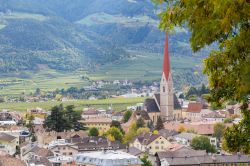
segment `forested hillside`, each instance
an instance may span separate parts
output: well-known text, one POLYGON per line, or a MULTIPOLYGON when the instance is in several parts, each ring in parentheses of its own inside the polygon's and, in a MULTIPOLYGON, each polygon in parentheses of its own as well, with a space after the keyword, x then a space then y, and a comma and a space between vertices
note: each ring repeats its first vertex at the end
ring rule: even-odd
MULTIPOLYGON (((165 35, 158 30, 158 18, 157 14, 158 8, 152 4, 150 0, 7 0, 0 0, 0 71, 6 73, 25 71, 35 71, 44 68, 54 69, 60 71, 73 71, 80 68, 87 70, 95 70, 96 66, 100 66, 112 63, 129 62, 135 57, 129 53, 132 51, 144 52, 146 57, 148 53, 157 53, 157 55, 162 55, 165 35)), ((207 54, 206 50, 202 51, 195 55, 193 55, 189 45, 189 33, 187 29, 176 28, 175 33, 170 35, 170 50, 171 56, 204 56, 207 54)), ((181 77, 186 72, 182 72, 178 77, 181 77)), ((190 71, 196 70, 191 66, 190 66, 190 71)))

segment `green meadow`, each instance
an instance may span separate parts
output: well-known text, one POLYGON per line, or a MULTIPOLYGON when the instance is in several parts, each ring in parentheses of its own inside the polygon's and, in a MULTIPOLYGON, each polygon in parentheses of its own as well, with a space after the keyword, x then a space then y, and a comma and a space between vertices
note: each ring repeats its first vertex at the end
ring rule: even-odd
POLYGON ((144 98, 109 98, 111 99, 93 100, 76 100, 61 102, 57 101, 39 102, 34 102, 30 103, 26 102, 12 103, 0 103, 0 110, 5 109, 14 110, 24 112, 28 109, 33 108, 39 107, 45 109, 45 110, 49 110, 54 106, 61 104, 63 104, 65 106, 70 105, 74 105, 76 110, 79 111, 83 110, 83 108, 90 107, 107 109, 111 106, 114 110, 119 111, 126 109, 128 106, 132 106, 136 104, 137 103, 141 103, 146 99, 144 98))
MULTIPOLYGON (((151 53, 135 52, 130 52, 133 56, 130 58, 107 64, 106 64, 91 71, 81 70, 69 72, 62 72, 53 70, 48 68, 37 71, 33 71, 22 72, 14 74, 0 74, 0 96, 18 96, 21 94, 27 94, 34 93, 37 88, 39 88, 43 91, 52 91, 58 89, 73 87, 83 88, 84 86, 88 86, 90 82, 82 79, 82 76, 88 76, 92 80, 125 80, 125 79, 134 81, 143 80, 141 81, 152 80, 160 80, 162 67, 162 55, 158 54, 151 53)), ((191 69, 200 73, 201 73, 201 59, 192 57, 184 56, 172 56, 171 59, 171 66, 173 74, 178 76, 178 75, 184 73, 187 69, 191 69)))

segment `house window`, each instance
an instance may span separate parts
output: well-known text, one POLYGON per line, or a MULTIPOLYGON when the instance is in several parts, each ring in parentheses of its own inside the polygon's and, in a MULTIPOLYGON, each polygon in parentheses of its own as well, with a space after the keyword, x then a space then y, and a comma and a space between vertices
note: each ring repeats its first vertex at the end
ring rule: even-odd
POLYGON ((161 141, 161 144, 164 144, 164 141, 161 141))
POLYGON ((158 150, 159 148, 159 146, 155 146, 155 149, 158 150))
POLYGON ((160 142, 156 141, 155 144, 158 144, 160 142))

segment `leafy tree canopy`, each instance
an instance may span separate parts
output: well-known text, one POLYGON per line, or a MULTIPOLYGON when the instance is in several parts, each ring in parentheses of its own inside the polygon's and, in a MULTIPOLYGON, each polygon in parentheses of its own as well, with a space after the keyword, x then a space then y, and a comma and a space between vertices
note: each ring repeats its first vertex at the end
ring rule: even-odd
POLYGON ((109 136, 109 135, 113 137, 114 139, 122 142, 123 136, 122 132, 116 127, 112 127, 104 134, 108 136, 109 136))
POLYGON ((89 130, 89 136, 98 136, 99 134, 99 132, 97 128, 95 127, 91 128, 89 130))
POLYGON ((51 110, 51 114, 45 119, 45 127, 50 131, 62 132, 62 131, 74 129, 79 128, 79 124, 81 124, 77 121, 81 119, 81 115, 80 112, 78 112, 74 111, 74 107, 73 105, 67 106, 65 109, 62 104, 61 105, 53 107, 51 110))
POLYGON ((187 26, 192 34, 190 40, 192 49, 196 52, 214 43, 218 44, 218 48, 210 52, 210 54, 204 62, 205 65, 204 72, 208 75, 210 91, 210 101, 218 103, 220 105, 227 101, 236 101, 242 103, 241 110, 242 110, 243 118, 241 122, 233 127, 226 130, 225 135, 229 151, 235 151, 233 145, 239 145, 237 149, 245 151, 250 146, 245 142, 249 142, 250 134, 250 111, 248 106, 249 100, 250 88, 249 84, 250 80, 250 18, 249 12, 250 6, 250 0, 239 0, 235 1, 229 0, 208 0, 204 1, 198 0, 153 0, 154 2, 163 6, 167 4, 166 10, 163 11, 160 15, 160 28, 163 30, 170 30, 175 26, 187 26), (232 135, 227 135, 234 132, 237 132, 232 135), (230 140, 235 141, 232 144, 230 140))
POLYGON ((126 123, 130 118, 132 114, 132 112, 133 111, 129 110, 125 112, 123 117, 123 121, 126 123))
POLYGON ((152 162, 149 160, 148 161, 148 156, 146 155, 145 154, 141 160, 143 162, 142 166, 153 166, 152 162))
POLYGON ((211 145, 210 142, 209 138, 205 136, 200 136, 193 138, 191 142, 191 147, 196 150, 206 150, 208 152, 215 153, 216 151, 215 147, 213 146, 215 145, 211 145))
POLYGON ((226 128, 226 126, 222 123, 216 123, 214 127, 214 135, 213 133, 214 137, 215 137, 219 140, 221 140, 222 137, 226 128))

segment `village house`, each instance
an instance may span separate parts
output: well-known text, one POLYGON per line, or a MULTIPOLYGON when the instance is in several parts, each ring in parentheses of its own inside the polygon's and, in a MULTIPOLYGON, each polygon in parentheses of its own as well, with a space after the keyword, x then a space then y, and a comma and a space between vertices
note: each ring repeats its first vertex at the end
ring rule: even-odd
POLYGON ((48 158, 54 156, 54 153, 51 151, 45 148, 40 147, 35 143, 30 143, 26 145, 21 147, 20 149, 21 155, 20 154, 21 159, 27 163, 29 165, 27 166, 38 165, 52 166, 51 162, 49 162, 48 158))
POLYGON ((84 125, 88 128, 92 128, 94 127, 98 129, 100 133, 103 133, 109 130, 112 120, 111 118, 100 117, 98 118, 92 118, 79 121, 84 124, 86 124, 84 125))
POLYGON ((121 142, 117 141, 109 141, 107 138, 103 137, 84 137, 82 140, 82 142, 76 144, 79 153, 80 152, 84 152, 97 151, 101 151, 105 149, 111 150, 122 151, 126 151, 126 145, 123 145, 121 142))
MULTIPOLYGON (((196 133, 196 134, 208 136, 212 136, 214 133, 214 127, 215 123, 211 123, 197 122, 186 123, 174 122, 165 122, 164 124, 164 128, 170 130, 179 131, 180 127, 184 127, 182 128, 186 131, 192 131, 196 133)), ((224 124, 227 126, 231 126, 232 124, 228 123, 230 124, 224 124)))
POLYGON ((0 135, 0 150, 5 152, 9 154, 9 155, 13 155, 17 152, 16 151, 17 146, 19 146, 19 137, 16 137, 12 135, 5 133, 1 132, 0 135))
POLYGON ((177 143, 184 145, 189 146, 193 138, 198 137, 196 136, 200 136, 200 135, 192 133, 188 133, 182 132, 182 133, 175 135, 174 138, 177 143))
POLYGON ((111 118, 112 114, 113 111, 101 109, 89 108, 85 108, 82 113, 81 117, 83 118, 81 119, 89 119, 102 117, 107 118, 111 118))
POLYGON ((43 145, 47 146, 48 145, 53 141, 59 139, 70 139, 75 136, 77 135, 81 137, 85 137, 89 134, 85 131, 73 131, 61 132, 57 132, 51 131, 53 132, 38 132, 36 133, 37 141, 39 145, 43 145))
POLYGON ((153 154, 153 156, 156 152, 163 151, 169 146, 172 144, 164 137, 158 134, 147 133, 143 133, 141 134, 132 140, 129 144, 130 147, 134 147, 144 152, 148 152, 149 154, 153 154))
POLYGON ((206 108, 203 103, 190 103, 189 102, 188 107, 186 111, 183 111, 183 117, 188 119, 192 121, 201 121, 203 116, 205 116, 207 114, 211 113, 212 111, 206 108))
POLYGON ((48 148, 55 154, 60 154, 62 156, 72 156, 78 153, 78 150, 76 146, 75 146, 71 143, 67 142, 67 140, 63 139, 58 139, 53 141, 49 144, 48 148))
POLYGON ((156 163, 153 165, 157 165, 160 166, 162 161, 163 160, 167 158, 180 158, 196 156, 202 156, 207 155, 207 154, 205 150, 194 150, 189 147, 183 146, 178 146, 177 148, 173 149, 169 149, 165 151, 159 152, 157 152, 155 156, 156 156, 156 163))
POLYGON ((142 151, 135 147, 130 147, 127 149, 127 153, 131 154, 132 155, 136 156, 140 158, 143 158, 145 154, 146 153, 142 151))
POLYGON ((118 121, 122 121, 123 117, 123 112, 114 112, 112 115, 112 120, 118 121))
POLYGON ((250 159, 248 155, 201 155, 193 156, 187 155, 182 157, 164 156, 158 155, 157 158, 157 166, 201 166, 211 166, 238 165, 249 165, 250 163, 250 159))
POLYGON ((202 121, 213 122, 224 122, 225 118, 226 118, 225 115, 221 115, 220 113, 214 111, 214 112, 209 113, 203 116, 202 117, 202 121))

